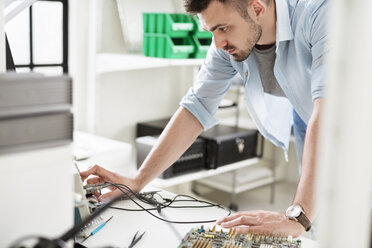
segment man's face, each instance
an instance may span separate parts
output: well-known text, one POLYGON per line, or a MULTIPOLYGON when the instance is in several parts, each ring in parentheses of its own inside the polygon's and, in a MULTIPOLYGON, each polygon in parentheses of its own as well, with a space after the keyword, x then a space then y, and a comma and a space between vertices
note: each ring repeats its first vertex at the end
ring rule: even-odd
POLYGON ((255 45, 260 39, 262 32, 262 28, 251 19, 247 17, 247 19, 242 17, 234 6, 216 1, 211 1, 207 9, 198 14, 201 24, 204 28, 204 29, 213 33, 213 37, 215 44, 218 49, 223 49, 228 53, 233 56, 234 60, 239 61, 244 61, 249 55, 255 45))

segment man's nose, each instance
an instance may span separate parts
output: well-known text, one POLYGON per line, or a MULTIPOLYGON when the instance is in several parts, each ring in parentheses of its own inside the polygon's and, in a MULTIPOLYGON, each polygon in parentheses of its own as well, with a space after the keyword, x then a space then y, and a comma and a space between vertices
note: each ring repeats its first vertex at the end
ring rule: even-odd
POLYGON ((213 40, 214 38, 215 45, 217 49, 221 49, 223 48, 227 45, 227 41, 221 36, 213 35, 213 40))

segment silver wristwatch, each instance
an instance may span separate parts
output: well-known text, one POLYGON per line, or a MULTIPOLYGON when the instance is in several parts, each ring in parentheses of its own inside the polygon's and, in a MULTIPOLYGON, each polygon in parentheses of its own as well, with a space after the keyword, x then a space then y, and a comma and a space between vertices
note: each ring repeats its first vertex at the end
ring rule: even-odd
POLYGON ((286 211, 285 216, 290 219, 298 222, 304 227, 306 231, 309 231, 311 227, 311 223, 310 221, 305 214, 301 206, 299 205, 291 205, 286 211))

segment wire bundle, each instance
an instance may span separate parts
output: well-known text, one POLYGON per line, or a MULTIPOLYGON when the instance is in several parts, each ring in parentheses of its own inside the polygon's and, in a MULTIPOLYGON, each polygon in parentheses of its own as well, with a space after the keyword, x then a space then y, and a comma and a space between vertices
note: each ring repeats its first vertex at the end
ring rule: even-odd
POLYGON ((157 195, 163 200, 159 201, 154 197, 153 193, 150 198, 138 193, 134 192, 127 186, 123 184, 117 184, 105 182, 117 188, 132 201, 140 208, 134 209, 110 206, 110 208, 115 209, 127 211, 144 211, 154 217, 158 219, 169 223, 180 224, 194 224, 209 223, 216 222, 218 219, 207 220, 185 221, 176 221, 163 218, 152 213, 153 210, 157 210, 160 215, 161 209, 168 208, 201 208, 216 207, 224 210, 228 212, 227 216, 231 215, 231 210, 222 206, 222 205, 209 202, 197 199, 191 196, 185 195, 177 195, 172 198, 165 198, 158 193, 154 193, 157 195), (172 205, 178 202, 195 202, 200 203, 206 205, 184 205, 178 206, 172 205), (133 196, 143 203, 150 204, 156 207, 150 208, 146 208, 136 201, 133 196), (182 197, 187 199, 177 199, 182 197))

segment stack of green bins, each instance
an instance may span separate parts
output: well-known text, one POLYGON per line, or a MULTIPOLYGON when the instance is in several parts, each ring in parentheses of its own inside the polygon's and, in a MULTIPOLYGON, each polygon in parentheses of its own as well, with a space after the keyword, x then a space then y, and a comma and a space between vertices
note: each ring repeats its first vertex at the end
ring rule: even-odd
POLYGON ((204 30, 200 24, 198 17, 195 15, 194 17, 193 15, 194 29, 192 34, 192 38, 195 45, 195 50, 193 56, 195 58, 205 58, 209 48, 212 41, 212 33, 204 30))
POLYGON ((155 13, 143 13, 143 27, 144 31, 143 38, 143 52, 145 56, 167 58, 190 58, 194 54, 195 48, 190 35, 194 28, 194 24, 190 16, 186 14, 155 13))

